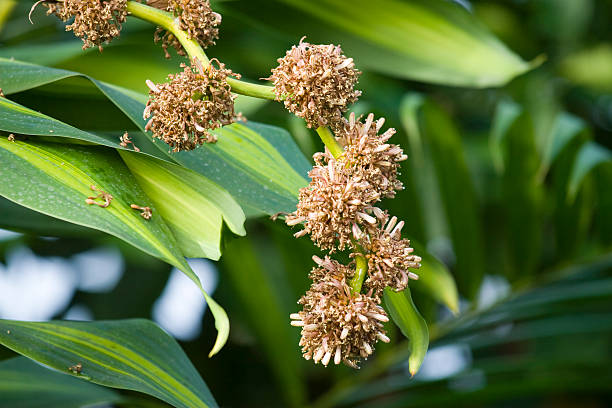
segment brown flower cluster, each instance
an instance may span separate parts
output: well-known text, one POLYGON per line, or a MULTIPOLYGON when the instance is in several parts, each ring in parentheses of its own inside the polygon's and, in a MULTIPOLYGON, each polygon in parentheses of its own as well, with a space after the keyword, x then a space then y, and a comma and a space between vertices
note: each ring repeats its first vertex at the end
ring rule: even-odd
POLYGON ((272 74, 269 79, 273 81, 277 100, 284 100, 285 107, 294 114, 305 119, 308 127, 315 128, 322 126, 332 125, 340 121, 349 104, 354 103, 362 93, 354 88, 360 73, 354 66, 353 60, 343 55, 340 46, 331 45, 313 45, 305 42, 303 37, 298 46, 294 46, 286 52, 286 56, 278 59, 279 66, 272 70, 272 74))
POLYGON ((368 276, 363 286, 380 298, 386 286, 396 291, 403 291, 408 285, 409 279, 418 279, 418 275, 410 271, 409 268, 420 268, 421 257, 413 254, 414 249, 410 247, 410 241, 401 237, 401 231, 404 225, 403 221, 398 222, 397 217, 390 218, 384 213, 378 217, 380 224, 373 228, 368 229, 368 233, 363 235, 360 244, 367 252, 365 256, 368 261, 368 276))
POLYGON ((195 58, 190 68, 182 63, 183 72, 168 76, 169 82, 161 84, 155 84, 151 81, 147 81, 150 91, 150 98, 143 114, 144 119, 151 117, 144 129, 153 131, 153 137, 160 139, 171 146, 174 152, 185 150, 192 150, 205 142, 210 143, 216 142, 216 136, 210 131, 234 122, 236 117, 234 109, 234 102, 235 96, 231 94, 231 89, 227 82, 227 76, 240 77, 215 59, 205 68, 195 58))
POLYGON ((404 189, 398 177, 398 170, 400 166, 400 162, 408 158, 398 145, 388 144, 387 141, 397 132, 392 127, 379 135, 385 119, 381 118, 374 123, 374 115, 370 113, 365 122, 355 121, 355 114, 351 113, 348 120, 343 120, 340 126, 336 128, 336 133, 340 138, 339 142, 344 148, 343 160, 346 164, 347 170, 355 177, 361 178, 372 186, 373 190, 380 194, 384 198, 393 198, 398 190, 404 189))
POLYGON ((74 21, 70 24, 66 26, 66 31, 73 31, 75 35, 83 40, 83 49, 96 46, 102 51, 102 45, 109 42, 114 38, 119 36, 122 27, 122 23, 126 21, 127 13, 127 0, 59 0, 57 1, 46 1, 42 4, 48 8, 47 15, 54 14, 65 22, 74 17, 74 21))
MULTIPOLYGON (((209 0, 149 0, 148 4, 154 7, 166 10, 172 13, 178 20, 180 25, 180 29, 186 32, 189 38, 196 41, 204 48, 215 44, 215 40, 219 38, 219 31, 218 26, 221 24, 222 18, 220 14, 213 11, 210 6, 209 0)), ((162 41, 162 47, 165 53, 166 58, 170 58, 168 51, 169 46, 175 48, 178 54, 185 56, 186 52, 177 38, 171 33, 166 31, 162 28, 158 28, 155 33, 155 43, 162 41)))
MULTIPOLYGON (((299 302, 303 310, 291 315, 292 325, 302 327, 300 344, 304 358, 326 366, 332 361, 358 368, 359 359, 370 356, 378 340, 389 341, 382 324, 389 319, 380 304, 386 286, 398 291, 406 289, 409 280, 419 278, 410 268, 420 268, 421 257, 414 255, 409 240, 401 238, 401 229, 405 225, 376 206, 384 198, 392 198, 404 187, 398 178, 400 165, 407 157, 399 146, 388 142, 395 133, 394 129, 383 130, 384 118, 375 121, 372 113, 363 120, 350 113, 348 120, 342 117, 348 106, 361 94, 353 89, 359 73, 355 70, 353 62, 342 54, 339 47, 307 44, 302 41, 279 60, 280 65, 272 71, 277 99, 283 100, 288 110, 305 119, 309 127, 329 126, 334 132, 338 149, 331 147, 313 156, 316 165, 309 171, 310 184, 300 190, 296 211, 286 215, 285 222, 291 226, 302 225, 303 229, 294 234, 297 238, 308 234, 317 246, 330 253, 350 248, 353 262, 345 266, 329 258, 313 258, 318 265, 309 274, 313 284, 299 302), (353 267, 367 263, 367 276, 364 282, 361 274, 354 276, 353 267)), ((325 130, 319 129, 322 138, 326 140, 325 130)))
POLYGON ((357 238, 363 234, 361 227, 370 228, 378 222, 372 214, 378 210, 374 205, 384 197, 394 197, 395 191, 404 188, 398 178, 399 162, 405 160, 406 156, 399 146, 386 143, 396 130, 390 129, 379 135, 385 119, 374 122, 374 117, 371 113, 364 123, 355 120, 355 115, 351 114, 350 119, 338 127, 339 142, 344 146, 344 154, 335 160, 329 151, 314 154, 315 165, 309 173, 311 180, 308 186, 300 190, 298 203, 296 211, 286 217, 286 223, 291 226, 303 223, 303 229, 296 234, 296 238, 310 233, 311 240, 322 249, 332 251, 337 249, 342 250, 350 243, 351 236, 357 238))
POLYGON ((373 353, 375 344, 380 340, 385 342, 389 341, 382 324, 389 320, 386 313, 379 304, 379 300, 367 294, 353 294, 346 280, 352 273, 350 268, 327 258, 323 260, 313 257, 317 265, 310 274, 313 284, 299 302, 303 307, 302 311, 291 315, 292 325, 302 327, 302 336, 300 342, 304 358, 327 366, 333 359, 334 365, 342 362, 356 369, 361 358, 366 358, 373 353))
POLYGON ((309 173, 311 180, 310 184, 299 191, 299 201, 296 211, 285 218, 286 223, 291 226, 303 223, 303 229, 295 234, 296 238, 309 234, 314 243, 322 249, 332 251, 336 249, 342 250, 350 243, 350 239, 353 232, 359 230, 358 224, 376 222, 375 218, 368 214, 368 206, 379 199, 380 195, 370 187, 367 181, 352 179, 345 171, 345 162, 341 160, 336 161, 332 158, 326 158, 327 162, 324 166, 320 161, 322 155, 315 158, 318 162, 309 173))
POLYGON ((378 340, 389 341, 381 324, 389 319, 379 304, 386 286, 399 291, 406 289, 409 279, 419 278, 408 268, 419 268, 421 259, 413 251, 408 240, 401 238, 401 230, 404 224, 377 207, 376 203, 385 197, 392 197, 403 187, 398 178, 399 163, 407 158, 400 147, 387 143, 396 130, 392 129, 380 133, 385 119, 375 120, 371 113, 364 122, 351 115, 336 127, 337 140, 343 148, 343 154, 334 158, 329 150, 314 155, 315 165, 309 173, 312 182, 300 191, 296 212, 287 215, 285 221, 290 226, 301 224, 304 228, 294 235, 300 237, 309 234, 314 243, 330 253, 352 247, 352 257, 365 257, 368 267, 368 275, 363 285, 366 293, 353 293, 347 281, 353 279, 354 264, 343 265, 327 257, 323 260, 313 257, 318 266, 311 271, 312 286, 298 303, 303 306, 302 311, 292 314, 292 325, 302 327, 301 345, 304 358, 320 362, 327 366, 332 359, 337 364, 341 361, 356 369, 360 358, 368 358, 378 340))

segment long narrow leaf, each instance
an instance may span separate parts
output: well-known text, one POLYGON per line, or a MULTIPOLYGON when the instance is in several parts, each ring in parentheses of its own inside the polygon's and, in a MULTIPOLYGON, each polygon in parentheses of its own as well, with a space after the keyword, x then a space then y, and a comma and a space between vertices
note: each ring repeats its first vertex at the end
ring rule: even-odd
MULTIPOLYGON (((442 0, 413 0, 408 2, 395 0, 381 0, 374 2, 366 0, 355 0, 349 5, 331 0, 313 0, 305 2, 298 0, 281 0, 285 3, 317 18, 329 25, 342 30, 343 35, 337 35, 334 41, 342 40, 350 44, 351 39, 347 34, 359 41, 359 52, 369 51, 368 58, 358 58, 358 66, 406 78, 449 85, 480 87, 500 86, 539 63, 529 64, 511 51, 485 28, 473 15, 456 3, 442 0)), ((309 33, 298 32, 296 36, 309 33)))
POLYGON ((134 153, 120 152, 121 156, 144 190, 154 203, 173 232, 184 255, 188 257, 205 257, 217 260, 221 257, 220 239, 223 222, 227 224, 231 231, 239 235, 246 235, 243 225, 245 217, 241 208, 225 190, 199 174, 180 166, 134 153))
POLYGON ((599 165, 612 162, 612 152, 606 148, 593 142, 588 142, 579 151, 571 171, 570 180, 568 187, 568 200, 573 201, 582 182, 588 173, 593 169, 599 165))
POLYGON ((408 362, 410 374, 415 375, 423 362, 429 343, 429 333, 427 324, 416 308, 408 288, 401 292, 395 292, 387 287, 384 292, 384 296, 385 304, 394 322, 409 340, 410 354, 408 362))
POLYGON ((185 408, 197 408, 216 407, 217 405, 206 385, 176 341, 156 325, 148 320, 136 319, 134 320, 85 322, 56 321, 52 322, 25 322, 0 320, 0 342, 9 348, 32 359, 63 372, 94 383, 110 387, 138 391, 154 396, 176 407, 185 408))
POLYGON ((106 405, 122 401, 122 397, 112 390, 85 382, 42 366, 24 357, 18 357, 0 362, 0 408, 80 408, 84 406, 106 405))

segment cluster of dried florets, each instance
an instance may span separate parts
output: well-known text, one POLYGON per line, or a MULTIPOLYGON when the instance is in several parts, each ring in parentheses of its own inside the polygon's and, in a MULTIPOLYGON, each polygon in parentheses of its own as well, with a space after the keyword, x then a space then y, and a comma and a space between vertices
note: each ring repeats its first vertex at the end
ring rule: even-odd
POLYGON ((403 221, 398 222, 397 217, 390 218, 385 212, 378 219, 380 224, 368 229, 367 234, 363 234, 363 238, 359 240, 360 245, 367 252, 365 256, 368 261, 368 277, 365 281, 364 287, 380 297, 387 286, 396 291, 403 291, 408 285, 409 279, 418 279, 418 275, 409 271, 409 267, 415 269, 420 267, 421 257, 413 254, 414 249, 410 247, 410 241, 401 237, 401 231, 404 225, 403 221))
POLYGON ((304 229, 295 234, 297 238, 310 233, 311 238, 321 249, 333 251, 336 249, 343 250, 350 242, 351 237, 357 238, 362 235, 361 226, 368 228, 377 223, 376 218, 371 214, 378 210, 374 205, 384 197, 393 197, 396 191, 404 188, 398 178, 399 162, 405 160, 406 156, 399 146, 386 143, 396 130, 390 129, 379 135, 384 119, 373 122, 374 115, 370 114, 364 123, 357 122, 353 113, 349 120, 344 122, 337 132, 340 142, 344 147, 344 154, 335 160, 329 151, 314 154, 315 165, 309 173, 311 180, 308 186, 300 190, 298 203, 296 211, 286 217, 286 224, 291 225, 303 224, 304 229))
POLYGON ((314 45, 304 42, 303 37, 298 46, 294 46, 287 52, 285 57, 278 59, 279 66, 273 70, 270 78, 274 84, 277 100, 284 100, 285 107, 294 114, 305 119, 308 127, 317 128, 322 126, 333 125, 340 121, 349 104, 354 103, 362 93, 354 89, 360 73, 355 67, 352 59, 343 55, 340 46, 331 45, 314 45))
POLYGON ((398 190, 404 189, 398 177, 398 170, 400 166, 400 162, 407 159, 402 149, 397 145, 386 143, 396 133, 395 129, 391 128, 378 135, 385 121, 383 117, 374 123, 374 115, 370 114, 366 119, 365 123, 355 119, 355 114, 351 113, 349 120, 343 120, 340 126, 336 128, 336 134, 339 138, 339 142, 344 148, 343 160, 348 168, 347 172, 352 173, 352 177, 362 179, 370 184, 374 190, 384 198, 393 198, 398 190))
POLYGON ((295 234, 296 238, 309 234, 314 243, 322 249, 332 251, 338 249, 342 250, 349 244, 352 234, 359 229, 358 224, 375 222, 375 218, 368 214, 369 205, 379 199, 380 195, 371 189, 369 184, 363 180, 352 179, 347 175, 344 161, 327 158, 327 164, 323 165, 318 159, 322 156, 316 156, 317 163, 309 173, 311 180, 308 186, 301 189, 299 193, 299 200, 296 211, 288 215, 285 220, 288 225, 293 226, 299 224, 303 225, 303 229, 295 234))
POLYGON ((326 257, 324 260, 313 257, 319 266, 314 268, 310 275, 314 283, 298 303, 303 305, 303 311, 291 315, 293 326, 302 327, 302 337, 300 341, 304 358, 327 366, 332 360, 336 364, 344 363, 357 369, 360 358, 366 358, 373 353, 375 344, 380 340, 389 342, 382 323, 389 320, 384 310, 379 304, 379 299, 373 297, 369 294, 354 294, 346 281, 352 273, 350 268, 326 257))
POLYGON ((206 68, 195 58, 190 68, 182 63, 183 72, 168 76, 169 82, 161 84, 155 84, 151 81, 147 81, 150 91, 150 98, 143 114, 144 119, 151 117, 144 129, 153 131, 153 137, 160 139, 172 147, 174 151, 191 150, 204 143, 214 143, 217 139, 211 131, 220 127, 234 122, 236 117, 234 109, 234 97, 227 82, 227 76, 239 77, 216 60, 212 60, 206 68))
POLYGON ((74 17, 74 21, 70 24, 66 26, 66 31, 73 31, 76 36, 82 39, 84 43, 83 49, 96 46, 102 51, 102 45, 109 42, 114 38, 119 36, 123 22, 125 22, 127 14, 127 0, 68 0, 46 1, 42 2, 48 9, 47 14, 54 14, 65 22, 74 17))
POLYGON ((331 252, 351 248, 355 262, 346 266, 330 259, 313 258, 318 265, 310 274, 312 286, 299 302, 303 307, 302 311, 291 315, 292 325, 302 327, 301 345, 304 358, 320 362, 327 366, 332 359, 337 365, 341 362, 356 368, 360 359, 369 357, 377 340, 389 341, 382 324, 389 319, 380 304, 384 288, 389 287, 398 292, 406 288, 409 280, 419 278, 408 268, 419 268, 421 259, 413 251, 408 240, 400 238, 404 223, 390 217, 376 205, 383 198, 392 198, 404 187, 398 178, 400 162, 408 158, 399 146, 387 143, 396 131, 391 128, 383 132, 384 118, 375 121, 372 113, 363 121, 351 113, 348 120, 342 117, 349 103, 354 103, 361 92, 353 90, 359 73, 355 68, 352 59, 344 57, 339 47, 331 45, 311 45, 302 41, 279 60, 280 65, 271 72, 277 99, 283 100, 288 110, 305 119, 308 126, 317 128, 327 126, 333 129, 338 147, 333 153, 328 149, 313 156, 315 165, 309 173, 312 182, 300 190, 296 211, 286 216, 285 221, 289 226, 302 225, 303 229, 296 233, 296 237, 309 235, 314 243, 322 249, 331 252), (367 264, 368 275, 364 283, 362 275, 353 276, 352 267, 360 263, 367 264), (358 280, 349 284, 348 279, 358 280), (362 283, 365 293, 361 293, 362 283))
MULTIPOLYGON (((194 40, 204 48, 215 44, 215 40, 218 39, 219 31, 218 27, 221 23, 222 19, 221 15, 212 10, 208 0, 149 0, 148 5, 171 12, 178 20, 181 30, 185 31, 190 39, 194 40)), ((171 33, 166 31, 162 28, 158 28, 155 33, 155 42, 161 41, 167 59, 171 57, 168 51, 169 46, 175 48, 179 55, 187 55, 179 40, 171 33)))
POLYGON ((374 121, 373 115, 369 115, 364 122, 358 121, 352 113, 349 119, 337 128, 338 141, 344 148, 344 153, 335 159, 328 150, 314 155, 315 165, 309 173, 312 182, 300 191, 296 212, 287 215, 285 220, 288 225, 303 224, 303 229, 294 235, 298 237, 308 234, 320 248, 332 252, 349 247, 353 248, 353 257, 364 256, 368 265, 368 276, 364 283, 365 293, 353 293, 346 280, 353 278, 352 265, 346 266, 327 258, 323 260, 315 257, 318 267, 311 272, 312 286, 299 303, 303 305, 302 311, 291 316, 293 325, 302 326, 302 337, 300 343, 304 357, 327 365, 331 359, 337 364, 341 361, 352 367, 357 367, 360 358, 366 358, 372 353, 377 340, 388 341, 381 324, 389 319, 379 304, 385 287, 398 291, 405 290, 409 280, 419 278, 408 268, 419 268, 421 259, 413 251, 408 240, 400 238, 403 224, 374 205, 383 197, 393 197, 396 191, 403 188, 398 178, 399 162, 407 159, 400 147, 387 143, 395 131, 390 129, 379 135, 385 120, 374 121))

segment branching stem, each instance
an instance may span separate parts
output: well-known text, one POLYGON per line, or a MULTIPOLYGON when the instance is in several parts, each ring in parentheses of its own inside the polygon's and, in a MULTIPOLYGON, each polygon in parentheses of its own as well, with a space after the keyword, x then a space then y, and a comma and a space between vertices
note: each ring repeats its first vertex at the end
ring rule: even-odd
MULTIPOLYGON (((189 38, 186 32, 181 29, 178 21, 171 13, 134 1, 127 1, 127 10, 131 15, 163 28, 173 34, 184 48, 191 59, 197 58, 205 67, 211 63, 204 51, 197 42, 189 38)), ((228 78, 227 81, 233 92, 262 99, 274 100, 276 96, 273 87, 241 81, 233 78, 228 78)), ((355 275, 350 283, 351 290, 355 293, 360 293, 362 285, 367 273, 368 265, 367 260, 364 255, 364 250, 355 242, 355 246, 359 254, 355 255, 356 268, 355 275)), ((328 127, 320 127, 316 130, 325 145, 336 160, 343 155, 343 149, 328 127)))
MULTIPOLYGON (((173 34, 178 40, 184 48, 191 59, 196 58, 201 61, 204 66, 208 66, 210 62, 203 50, 197 42, 189 38, 186 32, 180 29, 179 21, 170 13, 135 1, 127 1, 127 11, 133 16, 149 22, 163 28, 173 34)), ((274 87, 258 84, 245 82, 232 78, 226 80, 231 87, 233 92, 244 95, 264 99, 275 100, 274 87)))

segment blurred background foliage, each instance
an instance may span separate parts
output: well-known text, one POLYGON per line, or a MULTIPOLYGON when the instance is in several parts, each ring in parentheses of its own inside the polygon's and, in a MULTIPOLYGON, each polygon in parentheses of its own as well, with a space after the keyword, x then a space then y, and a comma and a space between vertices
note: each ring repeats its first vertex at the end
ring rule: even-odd
MULTIPOLYGON (((201 261, 202 279, 229 314, 232 325, 229 344, 212 360, 206 357, 216 335, 213 320, 201 304, 184 294, 173 301, 181 305, 163 309, 178 278, 168 265, 101 233, 69 225, 33 212, 26 213, 0 198, 0 227, 15 230, 15 217, 29 220, 24 234, 0 234, 0 318, 31 319, 69 318, 84 319, 153 318, 176 337, 222 406, 243 407, 298 406, 422 407, 465 406, 604 407, 612 404, 612 137, 612 0, 548 0, 460 1, 485 27, 534 68, 501 87, 489 88, 487 83, 459 87, 442 68, 435 78, 404 74, 412 56, 389 48, 389 33, 407 36, 401 25, 413 17, 397 13, 407 2, 313 2, 217 0, 212 6, 224 16, 220 41, 208 52, 248 78, 266 78, 279 57, 305 34, 312 43, 338 42, 363 72, 359 85, 364 94, 353 110, 387 117, 386 125, 399 129, 395 139, 410 155, 401 172, 406 189, 385 203, 393 214, 406 221, 405 234, 431 255, 429 267, 449 268, 458 283, 461 313, 458 317, 415 290, 414 300, 430 325, 430 350, 420 373, 411 379, 407 369, 408 343, 390 323, 392 343, 381 347, 359 372, 343 367, 321 368, 303 360, 298 349, 299 330, 289 327, 289 314, 297 310, 296 301, 307 288, 314 247, 307 239, 293 240, 291 230, 264 217, 249 217, 244 238, 225 234, 224 255, 219 262, 201 261), (56 289, 34 288, 31 280, 17 278, 28 268, 51 263, 73 271, 56 289), (105 276, 108 282, 87 287, 89 275, 105 276), (43 311, 31 306, 38 301, 45 305, 43 311), (373 24, 359 25, 360 17, 373 24)), ((26 17, 32 2, 0 1, 0 56, 84 73, 94 78, 145 93, 145 78, 158 82, 178 70, 179 56, 167 61, 152 40, 153 27, 134 19, 125 24, 123 35, 100 53, 96 50, 82 51, 80 42, 64 31, 61 23, 36 11, 31 26, 26 17)), ((87 131, 120 133, 135 126, 94 88, 71 79, 11 95, 10 99, 87 131)), ((323 147, 316 136, 277 104, 240 97, 240 108, 248 118, 288 129, 307 158, 323 147)), ((437 45, 421 43, 415 55, 437 45)), ((14 357, 7 349, 0 348, 0 359, 14 357)), ((115 392, 106 401, 116 401, 115 392)))

